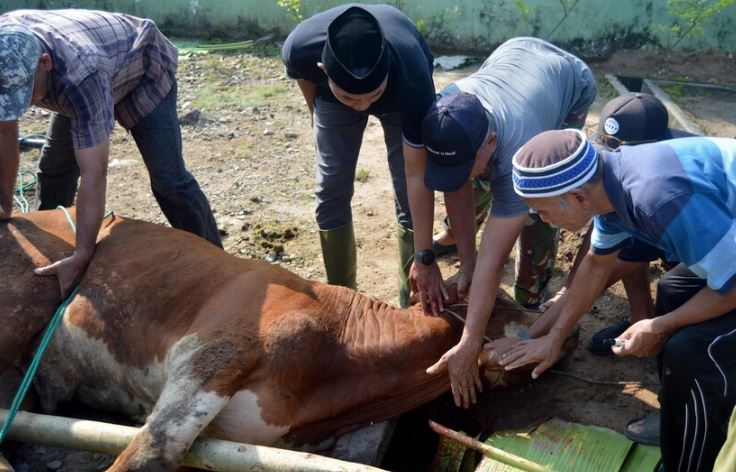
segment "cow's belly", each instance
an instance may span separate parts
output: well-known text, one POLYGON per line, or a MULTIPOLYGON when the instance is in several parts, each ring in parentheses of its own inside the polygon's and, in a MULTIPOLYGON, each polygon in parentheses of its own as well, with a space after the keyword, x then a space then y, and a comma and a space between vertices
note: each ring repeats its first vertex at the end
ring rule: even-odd
POLYGON ((290 425, 280 425, 270 424, 264 418, 262 407, 257 394, 251 390, 239 390, 230 400, 220 413, 210 424, 205 434, 232 441, 264 445, 276 445, 282 443, 282 438, 290 429, 290 425))
POLYGON ((123 413, 142 423, 152 410, 166 381, 165 362, 154 361, 145 366, 135 366, 127 365, 116 360, 103 342, 88 335, 87 332, 71 324, 65 319, 55 334, 39 373, 41 399, 45 409, 52 410, 58 403, 75 399, 91 407, 107 411, 123 413))

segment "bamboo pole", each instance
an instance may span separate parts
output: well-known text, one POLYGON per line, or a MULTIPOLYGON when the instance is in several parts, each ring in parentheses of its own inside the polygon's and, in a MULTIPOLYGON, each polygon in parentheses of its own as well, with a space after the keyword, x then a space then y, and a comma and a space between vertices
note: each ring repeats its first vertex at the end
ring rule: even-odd
POLYGON ((14 472, 14 468, 10 465, 1 453, 0 454, 0 472, 14 472))
MULTIPOLYGON (((237 472, 250 469, 288 472, 295 471, 314 472, 323 471, 346 472, 378 472, 383 470, 375 467, 343 461, 313 454, 200 437, 192 445, 181 465, 192 467, 223 472, 237 472)), ((30 413, 20 411, 16 417, 6 437, 12 440, 96 452, 111 455, 117 455, 124 449, 139 430, 138 428, 99 422, 30 413)), ((7 418, 8 411, 0 408, 0 424, 7 418)))
POLYGON ((432 429, 439 434, 455 441, 465 446, 478 451, 482 453, 486 456, 502 463, 516 468, 526 472, 550 472, 550 470, 539 464, 486 444, 435 422, 430 420, 429 424, 432 429))

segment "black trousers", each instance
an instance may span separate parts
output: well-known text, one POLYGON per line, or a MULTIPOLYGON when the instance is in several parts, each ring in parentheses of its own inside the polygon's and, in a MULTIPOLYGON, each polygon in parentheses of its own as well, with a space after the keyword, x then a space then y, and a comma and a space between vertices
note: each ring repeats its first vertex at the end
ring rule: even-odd
MULTIPOLYGON (((661 407, 661 450, 665 472, 711 471, 715 460, 726 437, 730 415, 736 403, 736 388, 736 309, 716 318, 680 329, 667 341, 658 359, 661 379, 660 403, 661 407)), ((658 285, 655 307, 655 315, 663 315, 672 311, 685 303, 706 286, 706 281, 691 271, 683 264, 679 264, 663 276, 658 285)))

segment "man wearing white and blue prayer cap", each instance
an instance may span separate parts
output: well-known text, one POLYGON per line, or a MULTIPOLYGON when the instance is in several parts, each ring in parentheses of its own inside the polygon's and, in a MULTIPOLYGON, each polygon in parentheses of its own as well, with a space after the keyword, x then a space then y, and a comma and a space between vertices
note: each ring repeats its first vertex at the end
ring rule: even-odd
POLYGON ((661 443, 664 471, 712 470, 713 463, 725 439, 730 413, 736 403, 736 364, 733 354, 736 350, 736 140, 721 138, 685 138, 621 148, 615 152, 596 150, 578 130, 542 132, 523 146, 513 158, 513 189, 546 221, 572 231, 582 228, 590 218, 595 218, 591 249, 577 271, 562 312, 547 336, 516 343, 500 362, 507 369, 538 363, 531 376, 536 378, 560 359, 562 342, 599 295, 616 263, 619 249, 634 238, 648 242, 682 262, 663 275, 658 285, 654 318, 636 322, 618 338, 622 345, 613 349, 617 355, 658 356, 661 380, 661 443))

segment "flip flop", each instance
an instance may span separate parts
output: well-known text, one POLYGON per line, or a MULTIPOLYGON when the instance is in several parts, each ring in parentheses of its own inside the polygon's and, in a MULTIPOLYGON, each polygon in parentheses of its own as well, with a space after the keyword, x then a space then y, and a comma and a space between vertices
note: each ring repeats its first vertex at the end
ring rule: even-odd
POLYGON ((456 244, 446 245, 440 243, 436 240, 433 239, 432 244, 432 251, 434 252, 436 257, 438 257, 446 255, 453 254, 457 252, 457 248, 456 244))
POLYGON ((660 412, 655 412, 649 415, 629 421, 624 429, 624 435, 629 439, 635 442, 647 445, 660 447, 660 412))
POLYGON ((588 348, 592 354, 603 356, 610 356, 614 355, 610 345, 604 343, 604 339, 613 339, 619 336, 632 325, 627 321, 625 321, 603 329, 596 333, 591 339, 588 348))

